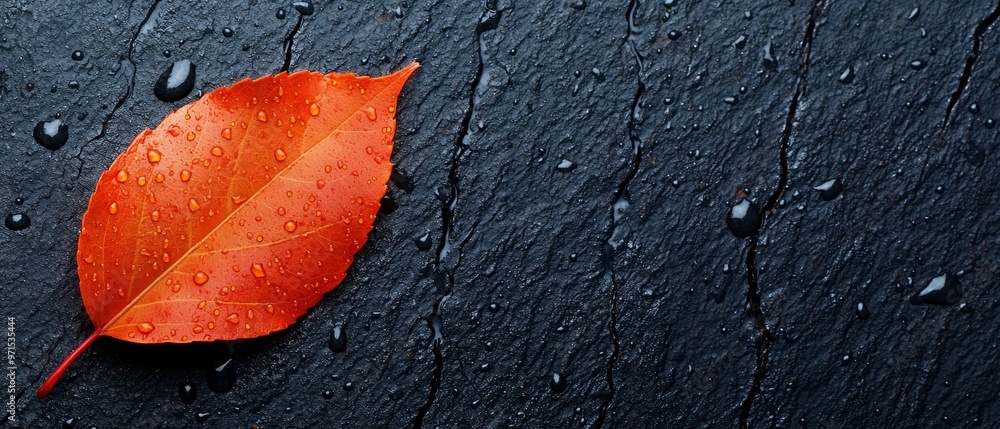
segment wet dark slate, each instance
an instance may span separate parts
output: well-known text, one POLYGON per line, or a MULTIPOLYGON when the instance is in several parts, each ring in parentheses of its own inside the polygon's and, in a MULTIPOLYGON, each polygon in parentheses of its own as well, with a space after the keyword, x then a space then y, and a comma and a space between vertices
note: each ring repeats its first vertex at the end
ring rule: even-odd
POLYGON ((0 196, 9 218, 0 232, 0 316, 17 318, 17 420, 0 423, 4 427, 525 427, 967 427, 1000 421, 995 380, 1000 234, 994 214, 999 204, 995 118, 1000 114, 1000 36, 993 24, 1000 12, 986 2, 881 3, 862 8, 820 0, 788 2, 765 7, 743 2, 644 1, 484 2, 172 2, 149 0, 108 9, 104 4, 2 8, 5 30, 0 38, 0 113, 5 150, 0 151, 0 196), (79 298, 74 254, 79 222, 97 178, 136 134, 185 102, 163 103, 151 91, 170 64, 184 58, 198 66, 184 100, 249 76, 305 69, 383 75, 417 59, 424 65, 401 94, 391 196, 344 283, 289 329, 263 338, 229 344, 139 346, 102 338, 74 364, 50 397, 40 402, 33 393, 40 379, 93 329, 79 298), (762 217, 745 239, 735 238, 726 219, 735 203, 747 198, 759 205, 762 217), (57 119, 70 131, 58 145, 36 141, 38 125, 57 119), (942 289, 919 295, 943 275, 942 289))

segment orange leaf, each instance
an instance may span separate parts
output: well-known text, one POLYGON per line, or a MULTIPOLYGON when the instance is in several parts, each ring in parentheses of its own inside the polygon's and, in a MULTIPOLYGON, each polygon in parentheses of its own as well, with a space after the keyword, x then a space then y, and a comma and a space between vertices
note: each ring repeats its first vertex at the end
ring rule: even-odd
POLYGON ((142 131, 101 177, 84 216, 77 256, 81 295, 96 332, 78 346, 38 389, 38 398, 46 396, 69 365, 101 335, 139 343, 184 343, 257 337, 288 327, 342 280, 355 254, 365 243, 390 178, 396 99, 405 82, 420 64, 414 63, 393 74, 376 78, 344 74, 300 72, 245 80, 214 91, 168 115, 155 129, 142 131))

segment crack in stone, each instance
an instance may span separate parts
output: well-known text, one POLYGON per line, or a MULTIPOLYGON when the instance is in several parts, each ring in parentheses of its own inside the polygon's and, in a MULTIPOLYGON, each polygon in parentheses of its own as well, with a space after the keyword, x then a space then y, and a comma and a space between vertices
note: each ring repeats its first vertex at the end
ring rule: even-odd
POLYGON ((128 45, 128 49, 125 56, 119 60, 127 60, 131 67, 131 74, 125 94, 117 101, 115 105, 103 121, 101 130, 98 135, 90 139, 81 146, 78 152, 74 157, 79 163, 77 174, 77 178, 81 177, 83 166, 82 153, 90 143, 105 137, 111 121, 117 112, 132 95, 134 91, 137 67, 132 57, 139 36, 143 34, 143 28, 154 14, 162 0, 155 0, 148 9, 144 18, 139 24, 128 45))
POLYGON ((497 28, 502 14, 496 7, 496 0, 484 0, 483 10, 474 32, 478 43, 478 67, 471 84, 468 109, 461 123, 460 132, 454 145, 448 177, 449 193, 448 198, 442 205, 441 213, 442 223, 442 234, 438 245, 435 269, 438 275, 438 284, 440 295, 428 320, 429 326, 432 332, 432 346, 435 359, 435 367, 427 400, 420 408, 415 419, 414 428, 422 428, 425 417, 433 405, 440 387, 444 362, 444 356, 441 350, 444 339, 443 328, 443 304, 450 297, 455 284, 454 271, 461 263, 461 250, 472 235, 471 231, 457 246, 452 246, 451 242, 455 217, 454 213, 460 194, 458 171, 460 161, 468 149, 471 136, 471 123, 480 102, 480 94, 486 87, 489 78, 484 78, 484 69, 486 50, 483 34, 497 28), (457 250, 459 255, 454 266, 450 269, 445 267, 444 261, 452 250, 457 250))
MULTIPOLYGON (((755 348, 755 370, 750 388, 741 405, 739 420, 739 428, 747 429, 751 410, 756 397, 762 394, 762 385, 766 372, 769 353, 774 337, 767 327, 766 318, 762 307, 757 265, 760 232, 756 231, 751 235, 746 260, 748 289, 746 297, 748 312, 753 319, 759 335, 755 348)), ((787 113, 780 141, 779 164, 780 172, 778 185, 766 201, 761 211, 762 220, 760 225, 764 225, 768 216, 775 208, 788 183, 788 149, 799 102, 806 89, 812 43, 815 36, 818 19, 825 5, 825 0, 814 0, 802 44, 804 53, 800 76, 787 113)))
POLYGON ((981 52, 986 30, 996 22, 1000 16, 1000 2, 994 9, 994 10, 981 21, 976 27, 973 34, 973 43, 972 50, 967 59, 956 89, 952 94, 945 112, 943 123, 944 127, 948 125, 954 108, 960 99, 962 94, 967 87, 970 81, 974 66, 981 52))
POLYGON ((303 20, 303 16, 300 12, 296 23, 292 30, 286 36, 283 41, 283 48, 285 52, 284 62, 279 72, 288 72, 292 57, 292 50, 294 39, 301 26, 303 20))
POLYGON ((637 126, 641 121, 641 109, 644 98, 645 84, 642 73, 644 69, 644 57, 638 50, 636 37, 642 31, 635 23, 635 15, 639 0, 629 0, 625 15, 628 34, 625 41, 636 63, 636 91, 631 105, 627 126, 627 131, 632 153, 629 172, 618 185, 611 208, 611 225, 608 239, 603 247, 604 261, 604 274, 611 285, 609 330, 613 344, 613 349, 608 359, 605 376, 608 389, 608 394, 592 427, 602 428, 607 418, 607 413, 617 389, 614 383, 614 368, 621 351, 618 329, 618 297, 620 286, 614 275, 614 254, 620 244, 618 227, 622 216, 630 203, 629 186, 638 173, 642 157, 642 142, 638 135, 637 126))

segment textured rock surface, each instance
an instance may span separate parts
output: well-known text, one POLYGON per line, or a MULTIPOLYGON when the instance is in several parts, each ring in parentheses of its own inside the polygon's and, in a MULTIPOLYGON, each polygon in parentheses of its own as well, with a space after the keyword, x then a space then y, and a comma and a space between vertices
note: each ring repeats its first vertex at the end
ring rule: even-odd
POLYGON ((314 2, 314 14, 303 17, 290 3, 150 1, 119 5, 62 2, 54 6, 4 0, 0 50, 0 208, 31 217, 31 226, 18 232, 0 228, 0 317, 16 317, 17 419, 0 422, 7 427, 546 427, 840 427, 963 427, 1000 421, 997 348, 1000 235, 996 221, 999 91, 997 6, 975 1, 862 4, 828 0, 757 5, 677 1, 314 2), (138 346, 103 338, 73 366, 50 397, 40 402, 32 393, 55 364, 93 330, 79 299, 74 253, 79 221, 98 175, 140 130, 204 92, 249 76, 303 69, 383 75, 415 59, 424 64, 401 95, 392 195, 398 209, 383 213, 345 281, 290 329, 259 339, 228 344, 138 346), (198 65, 194 94, 173 104, 156 100, 152 87, 163 70, 182 58, 198 65), (957 276, 964 289, 957 306, 911 305, 907 298, 944 273, 957 276), (769 209, 758 235, 738 240, 726 229, 725 216, 742 198, 769 209), (69 143, 52 152, 31 139, 35 123, 57 118, 69 126, 69 143), (216 360, 233 356, 237 381, 228 393, 211 392, 205 374, 216 360), (838 177, 844 185, 841 196, 825 202, 813 187, 838 177), (326 344, 336 324, 348 335, 347 352, 333 353, 326 344), (177 385, 188 379, 198 393, 191 406, 181 401, 177 385))

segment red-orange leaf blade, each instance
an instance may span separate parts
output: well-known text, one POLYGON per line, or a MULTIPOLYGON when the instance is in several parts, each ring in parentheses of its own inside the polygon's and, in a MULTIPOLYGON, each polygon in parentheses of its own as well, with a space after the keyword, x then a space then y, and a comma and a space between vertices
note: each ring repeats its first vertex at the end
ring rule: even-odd
POLYGON ((39 397, 45 396, 68 365, 100 334, 139 343, 210 341, 256 337, 285 328, 340 282, 355 254, 366 241, 390 176, 396 100, 404 83, 419 66, 416 62, 396 73, 376 78, 303 72, 245 80, 217 90, 167 116, 156 129, 143 131, 101 177, 84 218, 77 255, 83 300, 97 332, 76 350, 39 389, 39 397))

